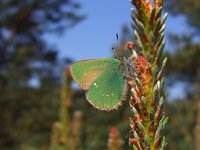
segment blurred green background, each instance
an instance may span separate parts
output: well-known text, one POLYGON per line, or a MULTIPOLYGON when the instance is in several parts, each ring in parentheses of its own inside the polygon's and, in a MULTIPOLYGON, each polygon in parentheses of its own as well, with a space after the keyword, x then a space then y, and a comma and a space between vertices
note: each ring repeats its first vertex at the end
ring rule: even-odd
MULTIPOLYGON (((113 11, 124 5, 115 5, 114 1, 109 2, 105 1, 97 2, 94 1, 96 8, 100 2, 105 8, 99 8, 103 12, 93 20, 94 24, 89 23, 91 26, 83 26, 79 30, 79 24, 90 20, 90 10, 81 12, 84 8, 84 3, 90 3, 86 1, 60 0, 61 1, 48 0, 44 1, 28 0, 1 0, 0 3, 0 150, 34 150, 39 149, 44 150, 49 149, 52 145, 52 126, 58 121, 62 122, 62 117, 63 109, 67 109, 67 118, 64 119, 66 126, 70 130, 74 112, 78 110, 82 113, 81 127, 77 129, 76 149, 87 150, 98 150, 107 149, 107 144, 110 128, 117 127, 124 142, 123 149, 129 149, 128 144, 129 122, 128 117, 130 116, 128 102, 125 102, 119 111, 109 112, 104 112, 94 109, 85 99, 85 95, 76 85, 72 84, 72 91, 67 94, 63 94, 67 88, 62 91, 63 83, 70 85, 70 80, 67 84, 63 77, 63 70, 75 59, 100 56, 105 57, 104 53, 98 48, 107 49, 102 46, 98 46, 98 40, 104 40, 110 43, 110 49, 115 41, 115 32, 121 32, 120 37, 120 43, 126 42, 132 38, 132 32, 130 29, 130 25, 125 23, 117 24, 121 29, 114 28, 116 20, 119 20, 125 16, 117 16, 126 8, 127 13, 126 16, 131 22, 129 13, 130 9, 126 7, 123 8, 109 20, 104 19, 106 11, 113 11), (65 46, 56 46, 51 44, 55 41, 65 43, 65 42, 72 46, 65 51, 61 50, 65 46), (77 51, 81 48, 86 49, 89 44, 93 50, 92 54, 85 55, 91 51, 77 51), (70 97, 71 104, 63 108, 63 99, 70 97), (78 31, 83 30, 79 35, 70 33, 75 27, 78 31), (104 21, 111 26, 104 28, 104 21), (92 34, 88 41, 83 39, 92 34), (107 34, 113 36, 113 38, 106 38, 107 34), (100 25, 95 27, 95 21, 100 25), (93 32, 98 31, 96 35, 93 32), (104 32, 103 36, 99 34, 104 32), (74 47, 74 50, 68 50, 74 47), (97 40, 97 44, 93 41, 97 40), (100 23, 98 18, 101 18, 100 23)), ((198 118, 197 114, 200 110, 197 106, 200 101, 200 35, 200 22, 199 18, 200 8, 200 0, 166 0, 164 10, 169 12, 170 16, 175 19, 170 19, 169 25, 174 31, 167 30, 166 36, 168 43, 164 55, 168 56, 169 59, 166 71, 166 90, 169 91, 169 97, 165 105, 165 112, 169 115, 170 119, 166 131, 168 143, 168 149, 173 150, 194 150, 198 140, 195 141, 195 136, 200 135, 200 131, 196 128, 200 122, 197 122, 198 118), (186 24, 177 23, 178 18, 184 18, 186 24), (179 30, 183 28, 185 32, 174 32, 179 30)), ((127 1, 121 0, 120 3, 124 3, 129 7, 127 1)), ((111 55, 111 50, 108 49, 106 55, 111 55)))

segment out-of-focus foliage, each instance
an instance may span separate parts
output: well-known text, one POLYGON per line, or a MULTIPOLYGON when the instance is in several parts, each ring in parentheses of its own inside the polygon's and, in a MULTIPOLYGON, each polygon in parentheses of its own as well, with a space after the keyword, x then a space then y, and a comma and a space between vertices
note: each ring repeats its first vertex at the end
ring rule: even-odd
MULTIPOLYGON (((0 107, 1 111, 0 138, 0 149, 10 150, 25 149, 23 150, 36 149, 46 149, 49 147, 51 131, 51 127, 56 120, 58 120, 60 89, 51 88, 42 91, 22 89, 20 95, 14 91, 12 95, 6 92, 1 96, 8 95, 8 98, 1 102, 0 107)), ((83 125, 80 131, 79 145, 81 149, 94 150, 92 149, 98 150, 107 149, 107 143, 109 130, 113 127, 118 127, 120 132, 121 137, 125 142, 123 146, 124 149, 129 149, 128 144, 128 138, 127 136, 130 129, 127 117, 130 116, 128 109, 129 107, 127 103, 118 111, 108 112, 95 110, 85 99, 83 92, 75 91, 73 99, 73 104, 72 111, 79 110, 83 112, 83 125)), ((194 142, 194 133, 193 128, 195 124, 195 105, 191 104, 186 101, 180 101, 178 102, 174 102, 167 105, 165 110, 171 119, 167 129, 168 146, 175 150, 182 150, 183 143, 192 149, 194 142), (176 141, 178 141, 178 145, 176 141)))
POLYGON ((5 90, 1 92, 0 105, 0 149, 5 150, 10 150, 27 149, 32 147, 36 148, 48 147, 48 143, 50 135, 51 127, 54 121, 57 117, 58 104, 58 90, 52 87, 47 89, 38 89, 36 90, 23 88, 18 90, 5 90))
POLYGON ((176 51, 175 55, 172 55, 168 54, 169 58, 167 70, 167 74, 177 73, 175 74, 177 74, 184 79, 188 79, 191 81, 197 80, 199 66, 197 65, 200 64, 200 45, 198 44, 193 44, 191 43, 184 46, 184 47, 176 51))
MULTIPOLYGON (((196 142, 198 137, 197 137, 200 133, 195 133, 200 131, 195 129, 195 125, 198 126, 200 125, 195 123, 198 119, 196 114, 200 112, 200 111, 197 107, 200 102, 200 85, 199 87, 200 79, 200 70, 199 66, 200 60, 200 51, 199 40, 200 22, 199 17, 200 9, 200 5, 199 0, 170 0, 166 2, 167 8, 171 14, 176 15, 182 15, 186 17, 189 27, 185 30, 192 31, 189 35, 185 35, 185 32, 181 35, 171 35, 171 40, 175 47, 179 47, 175 54, 170 56, 168 66, 167 73, 170 75, 175 75, 176 79, 189 82, 192 84, 187 87, 187 92, 192 88, 195 90, 185 98, 187 99, 183 101, 181 105, 180 102, 176 102, 177 106, 179 106, 175 112, 174 110, 174 115, 171 121, 171 125, 173 129, 171 128, 173 135, 170 139, 171 143, 174 147, 169 148, 172 149, 195 149, 195 147, 198 143, 195 143, 195 135, 196 137, 196 142), (177 130, 180 134, 175 134, 177 130), (177 144, 173 143, 173 138, 176 143, 177 144), (190 30, 194 28, 196 30, 190 30), (175 139, 172 137, 178 137, 175 139), (185 108, 184 110, 183 105, 185 108)), ((169 109, 173 109, 170 106, 169 109)), ((197 149, 200 147, 196 147, 197 149)), ((172 81, 175 82, 175 80, 172 81)))
POLYGON ((167 127, 166 131, 167 133, 168 145, 167 149, 174 150, 194 150, 195 148, 195 135, 194 131, 196 124, 196 116, 197 118, 196 111, 196 106, 194 101, 182 100, 168 104, 166 107, 166 111, 168 115, 169 113, 170 120, 167 127))
POLYGON ((55 74, 55 70, 57 62, 57 50, 49 47, 43 38, 43 35, 49 33, 60 33, 66 29, 72 27, 84 18, 84 16, 79 14, 78 12, 80 5, 72 0, 63 0, 57 1, 47 0, 43 1, 33 0, 25 0, 21 1, 17 0, 1 0, 0 3, 0 94, 1 92, 0 101, 0 149, 6 150, 15 149, 29 149, 33 148, 37 149, 48 148, 49 143, 51 127, 58 115, 58 102, 60 90, 58 87, 58 79, 55 74), (36 78, 39 80, 39 84, 42 84, 36 89, 30 88, 35 81, 29 84, 30 80, 36 78))
MULTIPOLYGON (((185 80, 190 82, 195 89, 195 94, 198 95, 200 88, 199 86, 195 86, 200 83, 200 70, 199 66, 200 60, 200 48, 199 33, 198 35, 196 31, 200 31, 200 22, 199 18, 200 6, 199 0, 180 0, 176 1, 170 0, 166 2, 166 4, 167 8, 171 14, 176 15, 184 15, 187 19, 187 23, 192 26, 188 26, 188 30, 194 28, 197 30, 194 32, 190 32, 192 33, 188 36, 183 35, 186 33, 184 33, 181 35, 171 35, 170 38, 172 42, 172 43, 175 47, 178 46, 178 48, 173 56, 168 54, 169 58, 169 61, 167 70, 167 74, 172 75, 170 74, 174 74, 179 77, 177 79, 185 80)), ((196 96, 195 99, 198 100, 198 96, 196 96)))
POLYGON ((200 11, 200 1, 198 0, 170 0, 165 2, 166 5, 165 5, 170 13, 175 14, 173 15, 178 15, 182 14, 182 15, 186 16, 188 23, 194 27, 199 31, 200 27, 199 15, 200 11))
POLYGON ((83 118, 80 140, 81 148, 85 150, 98 150, 107 149, 107 144, 109 136, 109 132, 112 127, 116 127, 118 128, 120 133, 120 137, 122 138, 125 143, 123 145, 124 149, 129 149, 128 142, 128 134, 130 129, 129 126, 129 121, 126 117, 130 116, 129 111, 129 107, 127 102, 124 103, 126 104, 122 106, 119 111, 114 111, 108 112, 104 111, 100 111, 94 108, 88 103, 84 97, 84 94, 77 91, 75 96, 74 94, 74 109, 76 110, 80 110, 84 113, 83 118))
POLYGON ((41 78, 45 76, 45 72, 47 76, 53 78, 53 74, 48 72, 53 70, 49 66, 47 70, 46 68, 47 73, 44 70, 45 70, 44 63, 51 65, 55 65, 56 59, 56 49, 49 48, 45 42, 42 38, 43 34, 55 31, 56 32, 60 32, 67 28, 71 27, 80 21, 85 17, 76 13, 80 7, 80 4, 75 3, 71 0, 63 0, 57 1, 47 0, 43 1, 31 0, 25 0, 21 1, 15 0, 1 0, 0 3, 0 65, 1 69, 0 72, 0 76, 3 76, 3 82, 1 77, 0 81, 5 83, 4 86, 6 85, 13 88, 23 87, 26 85, 26 81, 35 74, 39 72, 41 78), (43 71, 38 71, 42 69, 43 71))

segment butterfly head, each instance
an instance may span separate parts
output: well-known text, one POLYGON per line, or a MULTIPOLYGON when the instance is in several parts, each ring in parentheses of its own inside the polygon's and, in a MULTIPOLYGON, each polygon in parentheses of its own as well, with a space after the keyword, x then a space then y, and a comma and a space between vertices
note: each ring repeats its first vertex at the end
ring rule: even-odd
POLYGON ((120 53, 118 49, 115 49, 113 48, 114 53, 117 59, 120 60, 121 64, 120 68, 118 69, 121 70, 123 73, 125 78, 126 77, 131 78, 132 80, 132 75, 135 70, 134 63, 130 58, 127 58, 120 53))

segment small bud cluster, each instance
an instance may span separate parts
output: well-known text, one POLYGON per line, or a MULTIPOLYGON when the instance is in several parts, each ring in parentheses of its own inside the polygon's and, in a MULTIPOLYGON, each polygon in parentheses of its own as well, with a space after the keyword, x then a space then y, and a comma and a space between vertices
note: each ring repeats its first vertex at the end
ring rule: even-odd
POLYGON ((108 150, 122 150, 123 141, 122 140, 120 137, 119 130, 118 129, 113 127, 113 128, 110 129, 109 137, 108 142, 108 150))

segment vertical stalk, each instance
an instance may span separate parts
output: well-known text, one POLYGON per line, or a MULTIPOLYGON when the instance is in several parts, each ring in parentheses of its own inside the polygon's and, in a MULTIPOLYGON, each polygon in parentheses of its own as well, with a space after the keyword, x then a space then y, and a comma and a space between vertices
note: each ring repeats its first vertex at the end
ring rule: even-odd
POLYGON ((69 149, 72 150, 76 150, 80 148, 79 146, 78 148, 78 142, 81 128, 82 122, 82 112, 80 111, 75 111, 73 115, 72 125, 71 129, 71 133, 69 137, 69 149))
POLYGON ((132 75, 133 79, 130 83, 131 89, 130 108, 133 114, 133 115, 130 119, 131 133, 129 138, 129 142, 133 149, 140 150, 153 150, 164 149, 166 145, 165 136, 162 135, 162 131, 166 124, 168 119, 165 115, 163 111, 163 105, 166 98, 166 94, 163 89, 164 85, 163 71, 168 58, 162 59, 162 54, 165 44, 164 35, 165 25, 165 21, 167 17, 167 13, 162 17, 161 17, 163 1, 161 0, 154 0, 153 4, 148 0, 131 0, 131 3, 135 6, 135 10, 132 11, 131 14, 133 21, 132 25, 134 32, 134 41, 133 46, 129 45, 129 49, 132 51, 132 55, 130 58, 133 62, 134 70, 132 75))
POLYGON ((198 103, 197 110, 197 114, 198 112, 197 117, 197 122, 195 130, 196 130, 195 133, 196 139, 195 143, 196 141, 196 150, 200 150, 200 100, 198 103))
POLYGON ((59 117, 59 122, 56 122, 53 127, 52 143, 51 148, 53 150, 67 150, 65 149, 70 146, 68 146, 69 137, 70 123, 70 119, 69 112, 71 108, 71 100, 72 94, 71 85, 72 79, 70 74, 69 69, 65 69, 67 70, 64 70, 64 81, 61 94, 60 112, 59 117))

